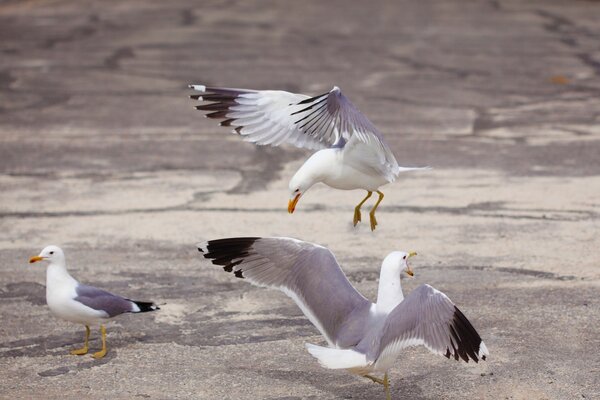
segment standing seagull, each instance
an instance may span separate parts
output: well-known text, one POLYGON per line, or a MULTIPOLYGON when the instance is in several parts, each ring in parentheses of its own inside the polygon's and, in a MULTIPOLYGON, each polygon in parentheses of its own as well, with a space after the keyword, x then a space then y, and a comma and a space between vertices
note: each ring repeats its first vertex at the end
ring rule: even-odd
POLYGON ((154 303, 135 301, 118 296, 97 288, 81 284, 67 272, 64 252, 57 246, 46 246, 39 255, 30 258, 29 263, 41 261, 50 262, 47 269, 46 292, 47 304, 54 315, 67 321, 84 324, 86 328, 86 333, 84 347, 80 349, 72 350, 71 355, 87 355, 91 324, 100 323, 102 337, 102 350, 93 354, 93 358, 101 358, 105 356, 107 351, 106 342, 106 329, 102 322, 108 319, 127 312, 135 313, 153 311, 159 309, 154 303))
POLYGON ((375 190, 380 197, 370 211, 370 226, 373 231, 378 223, 374 214, 384 195, 378 188, 394 181, 400 172, 421 169, 400 167, 390 149, 377 129, 342 93, 338 87, 334 87, 331 91, 314 97, 282 91, 262 91, 189 85, 203 94, 189 96, 193 99, 211 103, 195 106, 197 110, 207 111, 206 117, 221 119, 220 126, 235 126, 234 131, 247 141, 262 145, 276 146, 286 142, 301 148, 318 149, 302 166, 291 179, 289 186, 291 194, 287 211, 292 214, 300 198, 314 184, 321 182, 331 187, 344 190, 365 189, 368 195, 355 207, 353 221, 354 226, 361 221, 361 207, 375 190))
POLYGON ((401 277, 413 276, 413 272, 408 263, 408 258, 417 254, 397 251, 391 253, 383 260, 376 303, 370 302, 353 287, 344 274, 331 251, 322 246, 290 238, 228 238, 205 242, 198 246, 199 251, 214 264, 222 266, 225 271, 234 273, 237 278, 246 278, 252 284, 279 289, 294 300, 304 314, 326 339, 328 348, 306 343, 307 349, 323 367, 333 369, 345 369, 384 385, 387 399, 391 399, 387 372, 403 348, 411 346, 423 345, 432 352, 449 358, 478 361, 487 359, 488 350, 475 329, 463 314, 445 294, 426 284, 418 286, 405 299, 401 287, 401 277), (383 380, 368 374, 373 372, 385 374, 383 380))

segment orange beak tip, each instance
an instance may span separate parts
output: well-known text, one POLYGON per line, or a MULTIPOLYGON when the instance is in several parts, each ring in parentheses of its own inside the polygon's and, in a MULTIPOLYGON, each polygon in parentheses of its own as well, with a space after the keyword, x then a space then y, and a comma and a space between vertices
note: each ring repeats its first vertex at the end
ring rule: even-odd
POLYGON ((288 203, 288 213, 292 214, 295 210, 295 208, 298 202, 301 195, 299 194, 298 194, 293 198, 295 199, 290 199, 288 203))
POLYGON ((43 258, 39 256, 35 256, 30 258, 29 263, 34 263, 42 260, 43 258))

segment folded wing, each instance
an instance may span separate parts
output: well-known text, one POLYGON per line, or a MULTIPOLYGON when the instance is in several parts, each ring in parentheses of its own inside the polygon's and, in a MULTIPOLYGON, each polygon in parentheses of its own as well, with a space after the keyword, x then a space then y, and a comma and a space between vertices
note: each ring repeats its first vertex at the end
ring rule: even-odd
POLYGON ((79 284, 76 288, 77 297, 73 299, 86 306, 98 311, 102 311, 106 313, 108 317, 113 317, 120 314, 128 312, 139 312, 139 307, 132 301, 113 294, 101 289, 87 285, 79 284))

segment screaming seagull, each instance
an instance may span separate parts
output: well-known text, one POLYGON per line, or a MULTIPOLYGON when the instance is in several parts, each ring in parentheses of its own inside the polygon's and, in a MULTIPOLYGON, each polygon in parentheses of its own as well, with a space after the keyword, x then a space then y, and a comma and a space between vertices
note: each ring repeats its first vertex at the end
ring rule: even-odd
POLYGON ((353 222, 355 227, 361 220, 361 207, 376 191, 379 197, 369 213, 371 231, 377 226, 375 211, 385 196, 378 188, 394 181, 400 172, 429 168, 412 168, 400 167, 380 132, 342 93, 337 86, 330 91, 314 97, 282 91, 268 90, 263 91, 190 85, 189 87, 203 93, 190 98, 210 103, 196 106, 196 109, 208 112, 205 117, 221 119, 220 125, 235 127, 234 132, 242 136, 244 140, 260 145, 277 146, 285 142, 298 147, 319 150, 306 161, 289 182, 290 198, 287 211, 292 214, 299 200, 314 184, 321 182, 333 188, 344 190, 365 189, 368 195, 355 207, 353 222))
POLYGON ((107 351, 106 342, 106 331, 103 321, 124 313, 136 313, 154 311, 160 308, 153 303, 130 300, 97 288, 81 284, 67 272, 64 253, 58 246, 46 246, 38 256, 31 257, 29 262, 34 263, 40 261, 48 262, 46 285, 46 297, 47 303, 52 313, 59 318, 72 322, 84 324, 86 328, 85 342, 83 348, 70 351, 74 355, 83 355, 88 353, 88 344, 90 333, 90 325, 100 322, 102 349, 92 355, 95 359, 105 357, 107 351))
POLYGON ((263 238, 250 237, 213 240, 197 245, 203 256, 239 278, 246 278, 251 284, 279 289, 294 300, 304 314, 326 339, 328 348, 306 343, 307 349, 323 367, 333 369, 344 369, 384 385, 387 399, 391 399, 387 372, 403 348, 422 344, 432 352, 449 358, 478 361, 487 359, 488 351, 480 336, 466 317, 445 294, 426 284, 420 285, 404 298, 401 286, 401 277, 413 276, 413 271, 408 264, 408 259, 417 253, 397 251, 390 253, 382 262, 376 303, 370 302, 352 286, 341 269, 332 252, 325 247, 291 238, 263 238), (370 375, 372 373, 384 373, 383 379, 370 375))

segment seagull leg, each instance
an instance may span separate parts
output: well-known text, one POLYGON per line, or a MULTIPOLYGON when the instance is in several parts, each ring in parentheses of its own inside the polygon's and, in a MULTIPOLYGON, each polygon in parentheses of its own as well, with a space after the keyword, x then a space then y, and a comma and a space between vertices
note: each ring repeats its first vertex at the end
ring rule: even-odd
POLYGON ((370 215, 370 222, 371 230, 374 231, 378 223, 375 217, 375 212, 378 206, 383 199, 384 198, 384 194, 382 192, 378 191, 376 192, 379 194, 379 198, 369 213, 370 215))
POLYGON ((388 377, 387 371, 384 376, 384 378, 383 383, 386 395, 386 400, 391 400, 391 395, 388 377))
POLYGON ((86 331, 85 340, 83 348, 77 349, 72 350, 70 353, 72 355, 83 355, 87 354, 88 350, 88 343, 90 335, 90 329, 88 325, 85 325, 86 331))
POLYGON ((106 330, 105 326, 101 323, 101 331, 102 349, 98 352, 95 353, 91 356, 96 359, 97 359, 101 358, 105 356, 107 352, 106 343, 106 330))
POLYGON ((361 214, 360 209, 363 204, 371 197, 372 193, 372 191, 368 191, 367 195, 355 208, 353 221, 353 225, 356 226, 359 221, 360 223, 361 219, 361 214))
POLYGON ((362 376, 371 380, 375 383, 381 384, 384 385, 384 380, 381 379, 367 374, 362 376))

